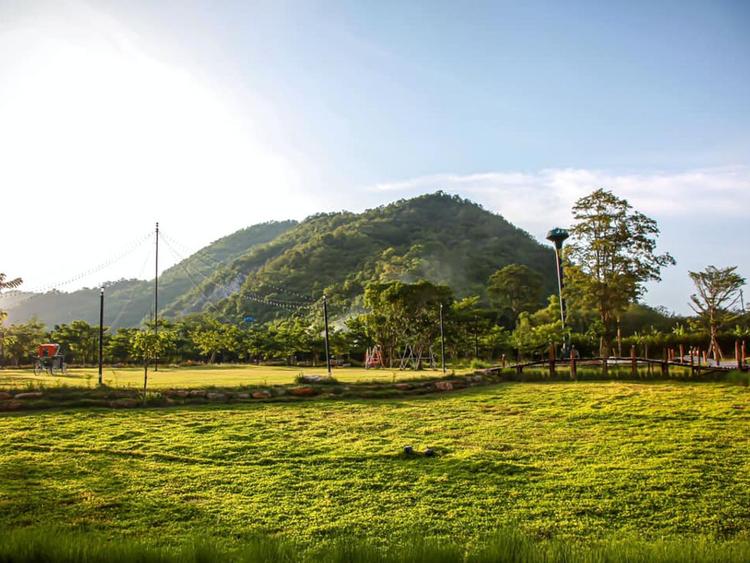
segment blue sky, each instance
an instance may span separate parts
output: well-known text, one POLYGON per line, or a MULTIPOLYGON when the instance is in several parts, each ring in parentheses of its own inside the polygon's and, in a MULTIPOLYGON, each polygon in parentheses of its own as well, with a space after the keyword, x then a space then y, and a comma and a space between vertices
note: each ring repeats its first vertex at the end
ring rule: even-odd
MULTIPOLYGON (((549 226, 567 223, 571 201, 598 187, 609 187, 661 222, 663 247, 679 260, 646 300, 685 312, 690 290, 687 269, 736 264, 749 277, 750 129, 750 4, 744 2, 131 2, 69 0, 62 2, 3 1, 0 5, 0 144, 10 163, 0 174, 12 206, 29 209, 37 198, 65 193, 55 213, 41 218, 67 217, 66 228, 54 231, 55 240, 68 249, 54 268, 43 268, 29 257, 53 232, 38 228, 26 247, 4 252, 2 270, 26 277, 29 289, 53 284, 97 263, 160 220, 175 237, 194 249, 249 223, 341 209, 357 210, 439 188, 474 199, 540 238, 549 226), (102 196, 120 211, 99 216, 94 203, 102 196), (92 240, 91 229, 107 233, 106 241, 92 240)), ((96 276, 134 275, 135 263, 126 261, 96 276)), ((20 213, 8 226, 22 228, 27 218, 20 213)))

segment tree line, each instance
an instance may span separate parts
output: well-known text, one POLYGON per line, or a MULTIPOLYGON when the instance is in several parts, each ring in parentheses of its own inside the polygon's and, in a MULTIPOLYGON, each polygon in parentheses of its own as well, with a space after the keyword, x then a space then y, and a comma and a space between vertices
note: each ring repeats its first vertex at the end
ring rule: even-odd
MULTIPOLYGON (((696 291, 689 298, 695 316, 681 317, 640 304, 647 282, 659 280, 662 269, 676 263, 669 254, 655 252, 659 228, 654 220, 633 209, 627 201, 602 188, 575 202, 570 242, 562 253, 566 280, 563 297, 568 303, 566 322, 561 319, 558 295, 546 295, 541 275, 524 264, 510 264, 491 274, 481 295, 457 297, 450 287, 423 280, 409 282, 397 280, 373 281, 366 285, 360 307, 337 312, 330 331, 331 352, 338 362, 361 362, 370 347, 379 346, 386 366, 395 366, 406 347, 423 352, 439 349, 441 307, 443 316, 446 354, 448 362, 496 361, 503 355, 511 359, 544 355, 551 345, 571 344, 583 355, 621 355, 635 344, 643 355, 676 344, 702 347, 718 360, 732 340, 750 337, 750 317, 741 302, 741 289, 745 282, 735 266, 720 268, 711 265, 701 272, 689 272, 696 291)), ((205 312, 188 315, 174 320, 160 319, 157 337, 151 324, 104 333, 104 362, 118 364, 134 363, 156 353, 163 362, 253 362, 297 364, 302 362, 315 365, 323 360, 323 317, 320 308, 309 307, 282 318, 259 323, 205 312)), ((70 364, 93 364, 98 355, 98 327, 81 320, 56 326, 50 331, 35 320, 0 328, 0 363, 25 364, 35 355, 36 346, 45 340, 59 343, 70 364)), ((19 286, 20 279, 8 280, 2 274, 0 289, 19 286)))

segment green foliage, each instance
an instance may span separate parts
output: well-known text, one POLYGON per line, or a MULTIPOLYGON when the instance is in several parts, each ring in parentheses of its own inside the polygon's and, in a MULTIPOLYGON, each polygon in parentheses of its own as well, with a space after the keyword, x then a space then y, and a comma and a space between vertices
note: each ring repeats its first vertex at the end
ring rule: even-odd
POLYGON ((325 293, 330 299, 333 317, 361 308, 365 288, 368 284, 395 281, 411 283, 424 279, 436 285, 448 285, 460 297, 476 294, 486 300, 486 279, 501 266, 512 263, 526 265, 540 275, 548 292, 554 288, 554 259, 552 251, 500 217, 466 200, 439 192, 357 213, 315 214, 267 244, 255 248, 215 273, 211 278, 171 307, 172 311, 199 311, 210 301, 233 295, 220 304, 224 316, 238 320, 247 314, 263 321, 289 315, 292 311, 263 303, 257 296, 288 303, 293 307, 325 293))
POLYGON ((11 325, 8 328, 0 326, 1 331, 0 336, 2 338, 0 350, 0 364, 5 364, 6 360, 17 365, 29 362, 31 358, 36 357, 37 347, 47 340, 43 324, 35 319, 25 323, 11 325))
POLYGON ((174 340, 174 335, 171 331, 163 330, 156 333, 151 329, 144 329, 135 331, 131 333, 131 356, 145 363, 160 357, 172 344, 174 340))
POLYGON ((192 330, 189 334, 190 339, 200 353, 205 356, 210 364, 215 363, 217 354, 219 353, 237 349, 240 345, 240 332, 239 328, 233 325, 223 324, 211 318, 205 318, 201 324, 192 330))
POLYGON ((424 280, 411 284, 396 281, 371 283, 366 287, 364 296, 365 306, 371 311, 363 319, 369 338, 385 351, 387 365, 392 366, 395 350, 408 344, 416 349, 427 351, 439 334, 439 321, 441 305, 446 312, 452 301, 452 291, 449 287, 436 285, 424 280))
POLYGON ((663 267, 676 263, 669 254, 656 254, 656 240, 659 230, 655 221, 632 209, 628 202, 603 189, 598 189, 591 194, 578 200, 573 207, 574 224, 571 230, 571 243, 567 246, 566 294, 572 303, 595 311, 601 323, 602 356, 608 355, 614 333, 614 325, 617 318, 643 294, 645 281, 660 280, 660 272, 663 267))
POLYGON ((53 342, 60 344, 62 352, 66 355, 66 362, 71 363, 90 364, 97 360, 98 354, 99 329, 98 326, 91 326, 86 321, 76 320, 69 324, 57 325, 51 333, 49 339, 53 342))
POLYGON ((489 279, 487 290, 492 304, 502 312, 510 314, 513 325, 522 311, 533 312, 539 307, 542 296, 543 282, 539 273, 524 265, 518 264, 510 264, 496 271, 489 279))
POLYGON ((510 338, 510 342, 514 348, 524 355, 532 355, 536 352, 546 356, 545 352, 549 349, 550 345, 557 347, 564 342, 567 332, 563 327, 562 322, 559 320, 548 323, 535 324, 530 315, 526 312, 522 312, 519 317, 517 325, 510 338))

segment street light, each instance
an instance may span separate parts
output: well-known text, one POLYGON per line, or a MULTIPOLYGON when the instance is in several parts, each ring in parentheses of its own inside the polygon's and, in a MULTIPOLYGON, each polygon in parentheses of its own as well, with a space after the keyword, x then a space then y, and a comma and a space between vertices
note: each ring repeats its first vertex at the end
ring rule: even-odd
POLYGON ((566 321, 566 307, 562 292, 564 287, 563 268, 561 257, 561 253, 564 241, 569 238, 569 234, 567 230, 560 228, 554 228, 547 233, 546 239, 554 243, 555 247, 556 264, 557 268, 558 286, 560 305, 561 320, 564 329, 566 321))

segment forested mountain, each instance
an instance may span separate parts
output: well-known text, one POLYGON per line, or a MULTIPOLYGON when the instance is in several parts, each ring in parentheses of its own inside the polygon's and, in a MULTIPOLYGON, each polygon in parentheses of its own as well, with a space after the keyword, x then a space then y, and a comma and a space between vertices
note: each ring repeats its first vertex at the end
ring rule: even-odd
MULTIPOLYGON (((477 295, 485 299, 488 277, 499 268, 512 263, 525 264, 541 275, 547 295, 557 288, 553 251, 501 217, 467 200, 440 192, 386 205, 357 214, 349 212, 316 214, 299 223, 292 221, 266 223, 249 227, 212 243, 160 275, 159 309, 166 318, 207 310, 225 319, 237 321, 249 316, 261 321, 294 313, 298 308, 318 302, 324 293, 328 296, 333 316, 360 309, 364 285, 371 281, 425 279, 452 287, 457 297, 477 295)), ((10 322, 23 321, 35 316, 49 326, 79 319, 98 323, 98 288, 86 288, 70 293, 54 292, 26 297, 6 295, 0 303, 0 308, 8 310, 10 322)), ((153 303, 153 280, 122 280, 106 284, 105 324, 117 327, 138 325, 151 314, 153 303)))
POLYGON ((436 283, 449 285, 459 297, 470 295, 485 297, 487 280, 498 268, 512 263, 525 264, 540 274, 545 285, 545 295, 556 289, 556 276, 553 251, 497 215, 467 200, 439 192, 407 200, 403 200, 357 214, 346 212, 313 215, 266 244, 256 246, 240 257, 219 268, 197 288, 186 293, 167 308, 164 313, 174 316, 206 309, 228 319, 239 320, 247 316, 262 320, 290 314, 297 307, 317 301, 326 293, 334 315, 359 310, 364 286, 372 280, 392 280, 413 281, 424 278, 436 283))
MULTIPOLYGON (((210 244, 162 273, 159 282, 159 295, 160 307, 168 307, 170 303, 188 291, 214 269, 244 254, 253 248, 272 240, 296 225, 294 220, 259 224, 237 231, 210 244)), ((0 309, 7 310, 10 322, 26 321, 34 316, 50 327, 54 325, 80 319, 92 323, 98 323, 98 310, 99 288, 84 288, 73 292, 52 291, 43 294, 9 293, 0 297, 0 309)), ((105 325, 116 327, 136 326, 153 311, 153 281, 131 279, 106 283, 105 325)), ((174 243, 166 239, 164 251, 170 251, 174 243)))

